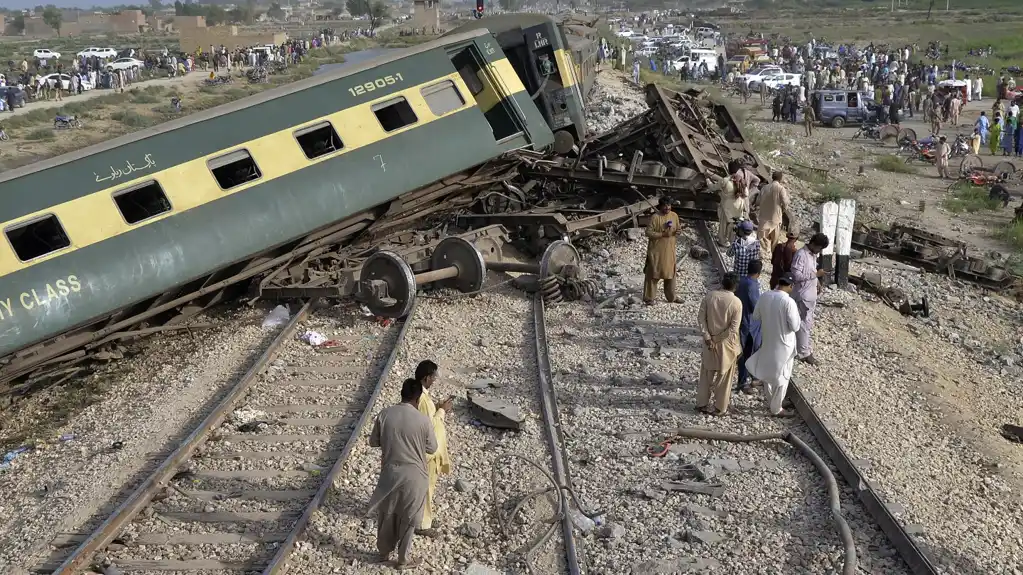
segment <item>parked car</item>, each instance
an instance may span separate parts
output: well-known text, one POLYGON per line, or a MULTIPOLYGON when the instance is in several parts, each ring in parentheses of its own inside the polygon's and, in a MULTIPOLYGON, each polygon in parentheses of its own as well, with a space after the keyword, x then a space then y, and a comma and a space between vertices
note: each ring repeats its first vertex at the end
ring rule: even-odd
POLYGON ((77 54, 80 57, 88 57, 109 58, 117 58, 117 51, 112 48, 89 47, 77 54))
POLYGON ((811 101, 817 115, 818 120, 824 124, 837 128, 841 128, 846 125, 861 124, 873 115, 871 109, 874 105, 869 93, 852 90, 818 90, 812 94, 811 101))
POLYGON ((112 71, 133 69, 137 70, 144 66, 144 62, 134 58, 120 58, 107 64, 107 70, 112 71))
POLYGON ((746 83, 750 88, 754 88, 754 82, 758 86, 765 76, 772 74, 779 74, 783 73, 783 69, 779 66, 757 66, 752 68, 746 73, 739 76, 737 81, 741 84, 746 83))
POLYGON ((41 59, 39 60, 59 59, 61 55, 60 53, 49 50, 49 49, 42 48, 40 49, 36 49, 33 53, 34 58, 41 59))
MULTIPOLYGON (((761 83, 765 85, 771 90, 777 90, 784 86, 788 86, 799 87, 801 84, 801 77, 799 74, 785 73, 783 74, 773 74, 764 77, 761 83)), ((749 87, 754 88, 753 82, 749 87)))
MULTIPOLYGON (((70 90, 71 86, 71 77, 67 74, 58 74, 54 73, 43 77, 42 79, 49 85, 50 89, 54 89, 59 78, 63 90, 70 90)), ((87 91, 92 89, 95 87, 90 80, 86 78, 81 80, 83 90, 87 91)))
POLYGON ((8 92, 12 92, 14 96, 14 107, 21 108, 25 106, 27 96, 24 90, 16 86, 0 86, 0 99, 7 101, 8 92))

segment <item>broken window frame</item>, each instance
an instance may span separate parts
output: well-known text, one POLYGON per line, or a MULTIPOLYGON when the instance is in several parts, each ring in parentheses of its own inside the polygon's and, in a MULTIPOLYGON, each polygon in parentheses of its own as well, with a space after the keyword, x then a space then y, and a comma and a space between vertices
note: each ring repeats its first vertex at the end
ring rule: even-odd
POLYGON ((130 226, 134 226, 172 212, 174 211, 174 206, 166 192, 156 179, 152 179, 115 191, 111 193, 111 198, 124 222, 130 226), (155 185, 160 192, 168 207, 167 209, 134 222, 129 221, 124 211, 118 201, 118 197, 155 185))
POLYGON ((4 234, 5 238, 19 262, 26 263, 36 261, 54 254, 68 249, 72 247, 73 243, 67 230, 56 213, 48 212, 10 225, 4 228, 4 234), (67 242, 67 244, 63 246, 33 257, 28 259, 23 259, 10 235, 11 232, 49 219, 53 218, 67 242))
POLYGON ((385 133, 392 133, 409 127, 418 124, 420 120, 408 99, 402 95, 397 96, 377 103, 371 106, 371 110, 381 127, 385 133), (413 121, 404 124, 400 126, 389 129, 385 126, 378 113, 378 112, 401 104, 403 103, 407 106, 413 117, 413 121))
POLYGON ((210 159, 206 161, 207 168, 218 185, 223 191, 227 191, 261 180, 264 174, 251 153, 247 148, 239 148, 210 159), (256 171, 256 177, 244 181, 225 188, 221 183, 214 170, 216 170, 237 162, 243 159, 250 159, 256 171))
POLYGON ((324 158, 342 151, 345 149, 345 145, 337 130, 329 120, 325 120, 296 130, 292 134, 307 160, 314 161, 324 158), (323 128, 329 128, 333 136, 339 144, 334 150, 317 156, 310 156, 298 138, 312 133, 323 128))

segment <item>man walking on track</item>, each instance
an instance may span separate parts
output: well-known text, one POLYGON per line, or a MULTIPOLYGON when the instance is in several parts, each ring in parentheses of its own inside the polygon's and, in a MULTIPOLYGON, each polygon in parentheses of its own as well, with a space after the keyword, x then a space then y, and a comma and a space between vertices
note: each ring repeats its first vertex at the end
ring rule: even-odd
POLYGON ((382 447, 382 463, 380 477, 369 504, 368 514, 377 513, 377 547, 382 561, 389 561, 393 552, 397 551, 396 566, 402 569, 417 568, 423 561, 410 559, 411 545, 416 527, 421 523, 426 504, 429 483, 426 467, 427 455, 437 452, 437 443, 431 422, 416 409, 422 394, 422 385, 414 379, 407 379, 403 384, 401 394, 402 402, 381 411, 377 417, 369 439, 370 447, 382 447))
POLYGON ((448 398, 438 406, 435 405, 429 391, 438 378, 438 366, 434 361, 427 360, 422 362, 417 366, 415 377, 422 385, 423 391, 418 404, 418 411, 430 419, 437 442, 436 452, 427 458, 427 470, 429 478, 429 484, 425 510, 418 534, 433 537, 437 534, 433 527, 435 520, 434 496, 439 475, 451 473, 451 462, 448 449, 444 420, 445 414, 451 411, 452 399, 448 398))

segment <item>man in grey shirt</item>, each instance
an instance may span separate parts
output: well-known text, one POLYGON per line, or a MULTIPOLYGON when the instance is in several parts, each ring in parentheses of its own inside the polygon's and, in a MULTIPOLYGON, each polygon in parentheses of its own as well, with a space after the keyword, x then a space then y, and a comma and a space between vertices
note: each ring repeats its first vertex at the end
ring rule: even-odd
POLYGON ((383 561, 389 561, 392 553, 397 550, 397 567, 407 569, 416 567, 421 561, 411 561, 409 556, 414 531, 421 523, 426 503, 429 482, 426 466, 427 455, 435 454, 438 446, 431 421, 417 409, 423 391, 422 384, 414 379, 406 379, 402 387, 402 402, 381 411, 377 416, 370 438, 370 447, 382 447, 382 467, 376 488, 369 505, 369 513, 377 512, 377 547, 383 561))

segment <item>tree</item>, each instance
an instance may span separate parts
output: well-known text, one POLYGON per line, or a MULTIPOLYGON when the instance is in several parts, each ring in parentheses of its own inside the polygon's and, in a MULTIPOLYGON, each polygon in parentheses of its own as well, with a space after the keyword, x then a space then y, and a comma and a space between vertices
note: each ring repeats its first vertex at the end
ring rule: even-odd
POLYGON ((274 20, 282 20, 286 17, 286 13, 278 2, 273 2, 267 12, 268 17, 274 20))
POLYGON ((184 4, 179 0, 175 0, 174 4, 175 12, 175 16, 181 16, 185 15, 184 12, 184 4))
POLYGON ((25 28, 25 17, 23 13, 19 12, 14 16, 12 20, 11 25, 18 33, 22 33, 25 28))
POLYGON ((152 9, 154 12, 160 10, 163 6, 160 0, 149 0, 149 4, 152 9))
POLYGON ((356 17, 369 15, 371 8, 371 0, 346 0, 346 6, 351 16, 356 17))
POLYGON ((62 14, 60 10, 54 6, 50 6, 43 9, 42 18, 45 23, 55 30, 55 31, 59 37, 62 21, 62 14))
POLYGON ((390 17, 390 8, 381 0, 374 0, 369 9, 370 29, 375 30, 382 22, 390 17))

